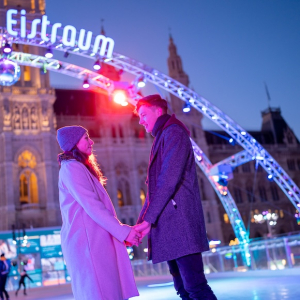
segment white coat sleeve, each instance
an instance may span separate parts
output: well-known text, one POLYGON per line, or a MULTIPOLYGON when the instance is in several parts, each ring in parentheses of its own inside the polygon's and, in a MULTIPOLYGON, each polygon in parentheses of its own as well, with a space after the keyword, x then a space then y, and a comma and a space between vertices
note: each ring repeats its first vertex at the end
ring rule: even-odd
POLYGON ((76 161, 71 161, 63 164, 60 175, 62 182, 72 196, 90 217, 100 226, 121 242, 123 242, 131 231, 130 227, 119 222, 119 220, 115 217, 111 211, 107 209, 92 186, 86 173, 85 166, 80 163, 76 161))

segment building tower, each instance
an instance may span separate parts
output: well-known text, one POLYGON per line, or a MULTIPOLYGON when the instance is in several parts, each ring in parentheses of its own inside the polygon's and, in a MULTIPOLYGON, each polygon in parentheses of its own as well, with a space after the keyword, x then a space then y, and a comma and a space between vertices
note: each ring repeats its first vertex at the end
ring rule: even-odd
MULTIPOLYGON (((220 219, 218 209, 218 204, 213 189, 205 176, 197 166, 197 171, 202 202, 208 235, 209 239, 219 240, 223 240, 220 219)), ((208 154, 208 149, 203 129, 201 123, 203 116, 200 112, 192 108, 192 110, 188 113, 183 113, 183 101, 172 94, 170 96, 171 104, 169 108, 171 113, 175 113, 178 118, 190 129, 191 136, 204 152, 208 154)), ((177 54, 177 49, 172 36, 170 34, 169 40, 169 44, 168 70, 169 76, 188 87, 190 82, 189 80, 189 76, 184 72, 181 57, 177 54)))
MULTIPOLYGON (((0 161, 0 175, 1 179, 0 188, 0 207, 1 211, 0 230, 9 230, 14 223, 16 228, 27 227, 39 227, 60 225, 61 221, 59 209, 57 184, 58 168, 56 157, 58 150, 56 139, 56 124, 53 112, 53 104, 55 100, 55 91, 50 87, 49 74, 42 72, 36 68, 21 66, 21 77, 15 85, 8 87, 0 86, 0 146, 1 150, 0 161)), ((45 13, 45 0, 0 0, 0 6, 1 26, 5 26, 6 20, 6 11, 12 7, 18 10, 25 9, 29 20, 40 17, 45 13)), ((39 55, 44 55, 44 50, 33 46, 13 44, 13 51, 29 52, 39 55)))

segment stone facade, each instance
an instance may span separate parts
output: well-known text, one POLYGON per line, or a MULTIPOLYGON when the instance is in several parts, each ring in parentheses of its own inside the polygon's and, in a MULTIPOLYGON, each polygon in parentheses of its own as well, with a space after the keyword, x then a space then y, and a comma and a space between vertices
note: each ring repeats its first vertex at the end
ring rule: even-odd
MULTIPOLYGON (((21 77, 15 85, 10 87, 0 87, 0 147, 1 151, 0 158, 0 174, 1 178, 0 187, 0 208, 1 212, 0 225, 0 230, 11 229, 14 224, 16 228, 27 227, 39 227, 61 225, 61 220, 59 208, 57 184, 58 168, 56 160, 57 151, 56 136, 56 123, 53 111, 53 104, 55 100, 55 91, 50 87, 49 74, 42 74, 39 69, 21 66, 21 77)), ((5 13, 7 9, 16 7, 19 9, 23 8, 32 13, 32 18, 40 16, 44 13, 44 1, 6 1, 0 0, 0 7, 1 22, 5 23, 5 13)), ((35 48, 30 46, 13 44, 13 50, 43 55, 43 49, 35 48)))
MULTIPOLYGON (((131 225, 135 224, 147 192, 145 183, 150 150, 153 139, 138 123, 138 117, 133 114, 132 107, 122 107, 110 100, 106 92, 98 89, 87 91, 51 89, 48 74, 42 74, 39 69, 22 67, 22 77, 13 87, 0 87, 0 146, 2 150, 0 154, 0 208, 1 212, 0 230, 9 230, 13 224, 20 228, 24 225, 30 227, 60 226, 61 222, 58 199, 57 181, 59 168, 57 162, 57 155, 60 151, 56 141, 56 129, 68 125, 81 125, 87 128, 95 143, 94 148, 102 170, 108 179, 107 190, 115 206, 120 220, 131 225)), ((285 233, 299 229, 294 219, 295 209, 284 194, 274 184, 267 181, 265 171, 258 169, 256 171, 252 162, 234 169, 234 180, 229 182, 229 188, 235 198, 246 225, 250 224, 250 237, 259 237, 268 233, 266 224, 253 224, 253 214, 265 210, 277 212, 280 217, 274 233, 285 233)), ((275 158, 299 186, 300 157, 299 142, 282 117, 278 109, 268 109, 263 114, 262 131, 251 133, 275 158)), ((192 137, 207 155, 213 164, 241 150, 238 146, 233 146, 219 136, 227 136, 222 132, 213 133, 203 130, 201 122, 203 115, 194 110, 186 114, 182 112, 183 101, 170 94, 170 113, 175 113, 177 117, 185 123, 190 130, 192 137)), ((220 240, 225 244, 234 239, 232 228, 220 202, 204 174, 198 169, 199 184, 209 240, 220 240)), ((189 82, 188 75, 184 72, 182 62, 172 38, 170 36, 168 66, 170 76, 188 86, 189 82)), ((38 14, 44 13, 44 1, 22 1, 22 7, 33 10, 38 14)), ((114 80, 120 80, 120 73, 111 66, 103 65, 101 73, 114 80)), ((43 50, 15 44, 15 50, 39 54, 43 50)), ((0 13, 3 13, 4 1, 0 0, 0 13)), ((8 1, 9 5, 16 5, 16 1, 8 1)))
MULTIPOLYGON (((260 167, 256 168, 255 160, 234 169, 234 179, 228 183, 228 187, 234 198, 246 226, 250 233, 250 238, 259 238, 270 234, 275 235, 286 234, 300 230, 295 218, 297 211, 284 193, 275 182, 270 182, 267 178, 268 173, 260 167), (275 226, 269 230, 266 223, 260 224, 255 223, 254 215, 264 211, 269 211, 273 213, 277 213, 279 217, 275 226)), ((274 158, 298 186, 300 185, 300 145, 297 138, 282 116, 279 108, 269 108, 262 112, 262 125, 260 131, 251 131, 249 132, 274 158)), ((205 132, 208 145, 208 152, 212 163, 216 163, 242 150, 243 150, 239 145, 230 145, 226 139, 221 139, 219 135, 228 136, 223 132, 218 131, 213 133, 209 132, 205 132)), ((222 225, 222 229, 225 243, 228 243, 235 238, 231 226, 224 209, 220 204, 219 209, 222 225)))

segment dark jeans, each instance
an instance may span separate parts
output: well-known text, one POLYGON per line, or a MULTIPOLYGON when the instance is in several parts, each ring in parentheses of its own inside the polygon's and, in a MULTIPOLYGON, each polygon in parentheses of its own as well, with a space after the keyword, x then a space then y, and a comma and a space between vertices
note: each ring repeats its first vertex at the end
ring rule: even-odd
POLYGON ((24 295, 26 295, 26 287, 25 282, 21 282, 20 280, 19 284, 18 289, 17 289, 15 294, 17 295, 19 290, 20 290, 22 284, 24 288, 24 295))
POLYGON ((178 295, 185 300, 217 300, 217 299, 207 282, 204 272, 202 257, 201 253, 197 253, 175 259, 175 260, 168 261, 170 272, 173 277, 174 285, 178 295))
POLYGON ((4 292, 6 299, 9 299, 9 296, 6 290, 5 291, 5 287, 7 279, 7 275, 1 275, 0 278, 0 299, 4 299, 3 294, 4 292))

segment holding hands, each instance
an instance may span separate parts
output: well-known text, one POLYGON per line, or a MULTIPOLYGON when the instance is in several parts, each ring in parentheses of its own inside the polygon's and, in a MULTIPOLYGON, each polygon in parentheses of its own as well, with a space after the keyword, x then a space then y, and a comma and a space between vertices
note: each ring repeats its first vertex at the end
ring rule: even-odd
POLYGON ((151 223, 146 222, 148 221, 143 221, 143 222, 134 226, 137 231, 141 233, 140 244, 141 242, 141 241, 144 237, 146 235, 150 232, 151 227, 151 223))
POLYGON ((131 230, 127 237, 125 241, 126 246, 131 246, 133 245, 138 246, 140 243, 141 245, 142 240, 150 231, 151 227, 151 223, 149 223, 145 221, 144 221, 140 224, 138 224, 132 227, 131 226, 131 230))
POLYGON ((138 246, 140 243, 140 239, 142 235, 141 233, 137 231, 134 227, 131 227, 131 230, 127 237, 125 241, 126 246, 131 246, 133 245, 138 246))

